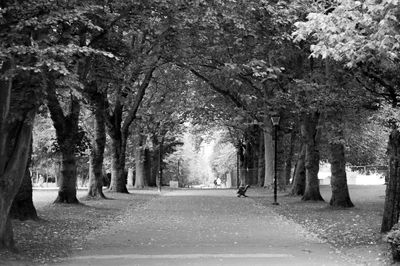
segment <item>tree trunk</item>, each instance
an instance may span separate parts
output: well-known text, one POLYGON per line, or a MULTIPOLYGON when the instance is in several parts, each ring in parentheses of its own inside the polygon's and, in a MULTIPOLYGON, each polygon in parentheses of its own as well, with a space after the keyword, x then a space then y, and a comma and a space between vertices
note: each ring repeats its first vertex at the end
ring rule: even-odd
POLYGON ((31 176, 29 168, 30 168, 32 153, 32 142, 31 140, 29 155, 22 183, 19 189, 17 194, 14 199, 10 210, 10 214, 9 214, 12 219, 18 219, 22 221, 31 219, 32 220, 37 220, 39 219, 35 208, 33 203, 32 196, 32 183, 31 176))
MULTIPOLYGON (((277 167, 276 172, 277 170, 277 179, 278 189, 281 191, 286 191, 286 187, 285 164, 285 148, 284 141, 285 133, 277 126, 276 128, 277 132, 277 136, 276 134, 277 140, 277 155, 276 153, 277 158, 275 158, 275 153, 274 156, 274 161, 276 160, 277 161, 276 165, 277 167)), ((281 116, 281 121, 283 120, 281 116)), ((274 144, 275 146, 275 141, 274 144)))
POLYGON ((296 164, 290 195, 295 196, 303 196, 305 191, 306 170, 305 169, 305 159, 306 147, 303 143, 300 153, 299 152, 299 157, 296 164))
POLYGON ((137 188, 144 188, 145 184, 144 180, 145 178, 145 152, 143 146, 143 136, 139 134, 138 138, 138 142, 135 151, 135 166, 136 172, 135 179, 135 183, 134 187, 137 188))
POLYGON ((14 250, 14 243, 11 219, 9 215, 10 209, 14 199, 21 185, 26 170, 30 146, 32 139, 32 129, 37 108, 40 101, 37 97, 36 93, 39 88, 37 88, 39 81, 30 76, 20 76, 8 79, 4 79, 3 74, 12 68, 12 62, 7 60, 2 62, 0 73, 0 249, 5 248, 14 250))
POLYGON ((343 134, 342 125, 343 124, 342 119, 340 112, 336 111, 330 111, 328 115, 329 115, 329 121, 332 126, 329 130, 329 146, 331 170, 331 182, 332 196, 330 201, 330 205, 336 207, 342 207, 346 208, 354 206, 350 198, 347 184, 346 169, 345 151, 343 143, 344 138, 343 134))
POLYGON ((111 137, 112 141, 112 158, 111 165, 112 169, 111 172, 111 176, 110 191, 122 193, 129 193, 126 187, 125 174, 125 150, 123 146, 123 142, 121 138, 116 137, 116 138, 111 137))
POLYGON ((135 179, 135 174, 133 168, 128 168, 127 181, 127 186, 128 190, 134 187, 134 183, 136 178, 135 179))
POLYGON ((285 177, 286 185, 288 185, 290 184, 290 180, 292 176, 292 165, 294 150, 296 139, 296 130, 292 129, 292 130, 290 133, 290 137, 288 150, 287 155, 285 161, 285 177))
POLYGON ((257 186, 259 187, 263 187, 264 184, 265 170, 264 143, 264 138, 263 131, 260 131, 259 141, 258 146, 259 144, 258 151, 257 176, 257 186))
POLYGON ((47 103, 56 133, 57 137, 57 141, 62 156, 61 169, 61 176, 59 182, 60 186, 59 187, 58 196, 54 203, 79 203, 76 197, 76 183, 77 179, 76 172, 76 160, 75 153, 81 140, 79 132, 79 126, 80 104, 78 98, 71 93, 70 95, 69 112, 66 116, 56 95, 55 78, 50 76, 48 80, 47 95, 47 103))
POLYGON ((241 142, 238 142, 236 146, 236 188, 238 189, 240 186, 240 164, 241 148, 241 142))
MULTIPOLYGON (((272 134, 272 126, 269 127, 264 129, 263 136, 264 134, 264 146, 265 166, 265 167, 264 187, 268 188, 272 188, 273 186, 274 170, 274 150, 272 134)), ((268 121, 270 124, 269 120, 268 121)))
POLYGON ((304 140, 305 146, 305 158, 306 180, 306 185, 304 194, 302 198, 303 201, 323 201, 319 188, 319 181, 318 177, 320 156, 319 151, 319 133, 317 128, 319 120, 320 115, 318 112, 314 112, 311 114, 302 114, 301 125, 301 133, 304 140))
POLYGON ((91 154, 89 158, 89 176, 88 191, 87 198, 101 198, 105 199, 106 197, 103 192, 103 175, 102 166, 103 162, 100 162, 100 160, 91 150, 91 154), (99 170, 99 166, 100 168, 100 173, 99 170))
MULTIPOLYGON (((59 186, 58 196, 54 202, 55 203, 70 203, 75 204, 79 203, 79 202, 76 196, 77 188, 76 190, 77 185, 77 181, 76 168, 77 168, 75 155, 73 150, 70 149, 61 151, 62 155, 61 167, 60 188, 59 186)), ((67 142, 64 142, 64 145, 68 145, 67 142)))
POLYGON ((150 186, 150 184, 155 185, 155 178, 153 182, 152 177, 152 166, 151 153, 149 149, 147 148, 145 148, 144 153, 144 171, 145 175, 144 182, 144 186, 150 186))
POLYGON ((246 160, 247 162, 247 155, 244 142, 242 144, 239 149, 239 178, 240 176, 239 182, 240 182, 239 186, 244 186, 246 185, 247 169, 246 160))
POLYGON ((34 111, 26 116, 25 120, 12 122, 11 127, 3 127, 3 129, 0 133, 0 143, 4 143, 2 138, 5 138, 9 141, 6 141, 8 147, 0 147, 1 156, 0 157, 0 249, 3 248, 14 249, 14 244, 11 220, 9 213, 13 200, 22 182, 25 172, 28 158, 30 142, 31 140, 34 111))
MULTIPOLYGON (((119 87, 116 94, 116 100, 114 110, 112 116, 107 116, 107 126, 112 142, 112 174, 110 188, 111 191, 123 193, 129 193, 126 187, 125 160, 125 156, 127 141, 130 131, 129 129, 136 116, 138 110, 145 94, 146 90, 150 83, 152 75, 156 68, 155 66, 151 66, 147 71, 143 80, 139 86, 138 86, 134 101, 129 107, 127 106, 128 111, 123 122, 122 121, 122 116, 124 104, 122 100, 123 96, 122 87, 119 87)), ((110 104, 106 101, 107 106, 110 104)))
POLYGON ((396 127, 392 131, 389 137, 388 147, 389 163, 389 178, 388 183, 386 189, 386 194, 384 208, 381 230, 382 233, 390 231, 394 224, 398 223, 400 211, 400 164, 399 160, 400 156, 400 133, 396 127))
POLYGON ((87 93, 94 117, 94 129, 93 127, 94 135, 92 139, 91 138, 90 161, 89 180, 87 197, 92 198, 106 198, 103 192, 103 170, 104 152, 106 143, 105 120, 105 102, 104 95, 98 92, 96 84, 88 84, 86 90, 87 88, 87 93))
POLYGON ((344 147, 342 143, 332 143, 328 146, 330 146, 330 154, 331 174, 332 172, 331 179, 332 196, 329 204, 332 206, 339 207, 354 207, 350 197, 347 184, 347 180, 345 168, 345 156, 344 147))

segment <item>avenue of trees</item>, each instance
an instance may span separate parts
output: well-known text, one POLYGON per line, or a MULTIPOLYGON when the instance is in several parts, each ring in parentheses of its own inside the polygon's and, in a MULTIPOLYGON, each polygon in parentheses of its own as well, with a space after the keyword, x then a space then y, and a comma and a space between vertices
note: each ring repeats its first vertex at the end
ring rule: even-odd
POLYGON ((271 188, 277 160, 278 186, 305 201, 323 201, 319 189, 318 173, 321 160, 331 164, 331 206, 347 208, 354 207, 347 186, 346 165, 388 164, 389 174, 381 232, 387 232, 398 220, 400 212, 399 132, 398 123, 400 36, 398 21, 400 17, 400 3, 396 0, 331 1, 239 0, 208 1, 162 0, 147 1, 101 0, 3 0, 0 4, 0 248, 14 248, 12 219, 38 219, 32 201, 32 184, 29 170, 53 166, 59 188, 55 203, 79 204, 76 196, 77 178, 83 163, 88 167, 88 198, 104 199, 105 171, 110 173, 109 191, 128 194, 127 184, 140 188, 147 186, 162 186, 163 169, 171 162, 166 175, 188 173, 190 165, 179 165, 179 152, 184 131, 190 124, 196 137, 194 145, 198 147, 211 130, 217 129, 219 133, 212 171, 220 175, 236 166, 239 183, 271 188), (274 147, 274 130, 270 118, 279 114, 278 146, 274 147), (248 169, 258 169, 249 174, 248 169))

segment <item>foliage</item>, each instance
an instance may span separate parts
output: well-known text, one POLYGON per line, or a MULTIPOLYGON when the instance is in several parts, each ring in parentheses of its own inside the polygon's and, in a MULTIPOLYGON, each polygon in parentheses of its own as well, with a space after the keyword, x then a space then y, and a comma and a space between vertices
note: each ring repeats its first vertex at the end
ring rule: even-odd
POLYGON ((385 237, 386 242, 388 242, 391 246, 392 256, 395 261, 399 261, 400 259, 400 226, 398 223, 394 225, 390 231, 385 237))
POLYGON ((211 166, 213 171, 215 172, 216 176, 222 176, 227 173, 235 169, 236 165, 236 150, 234 146, 229 141, 228 137, 227 132, 217 132, 214 135, 215 140, 215 144, 213 149, 213 153, 210 159, 211 166))

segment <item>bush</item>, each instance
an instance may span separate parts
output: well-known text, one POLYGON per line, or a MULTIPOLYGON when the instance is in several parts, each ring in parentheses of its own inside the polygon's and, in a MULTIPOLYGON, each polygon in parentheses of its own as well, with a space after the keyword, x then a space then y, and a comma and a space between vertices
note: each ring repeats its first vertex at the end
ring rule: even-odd
POLYGON ((396 261, 400 261, 400 224, 398 223, 394 225, 391 230, 386 237, 386 240, 389 244, 390 242, 392 253, 393 259, 396 261))

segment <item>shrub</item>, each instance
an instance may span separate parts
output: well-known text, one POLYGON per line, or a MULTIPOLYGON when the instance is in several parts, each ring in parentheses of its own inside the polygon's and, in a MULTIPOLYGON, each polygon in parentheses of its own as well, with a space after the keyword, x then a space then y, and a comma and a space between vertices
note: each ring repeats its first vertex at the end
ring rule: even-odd
POLYGON ((390 243, 392 252, 393 259, 396 261, 400 261, 400 224, 398 223, 392 227, 391 231, 387 234, 386 239, 387 242, 390 243))

